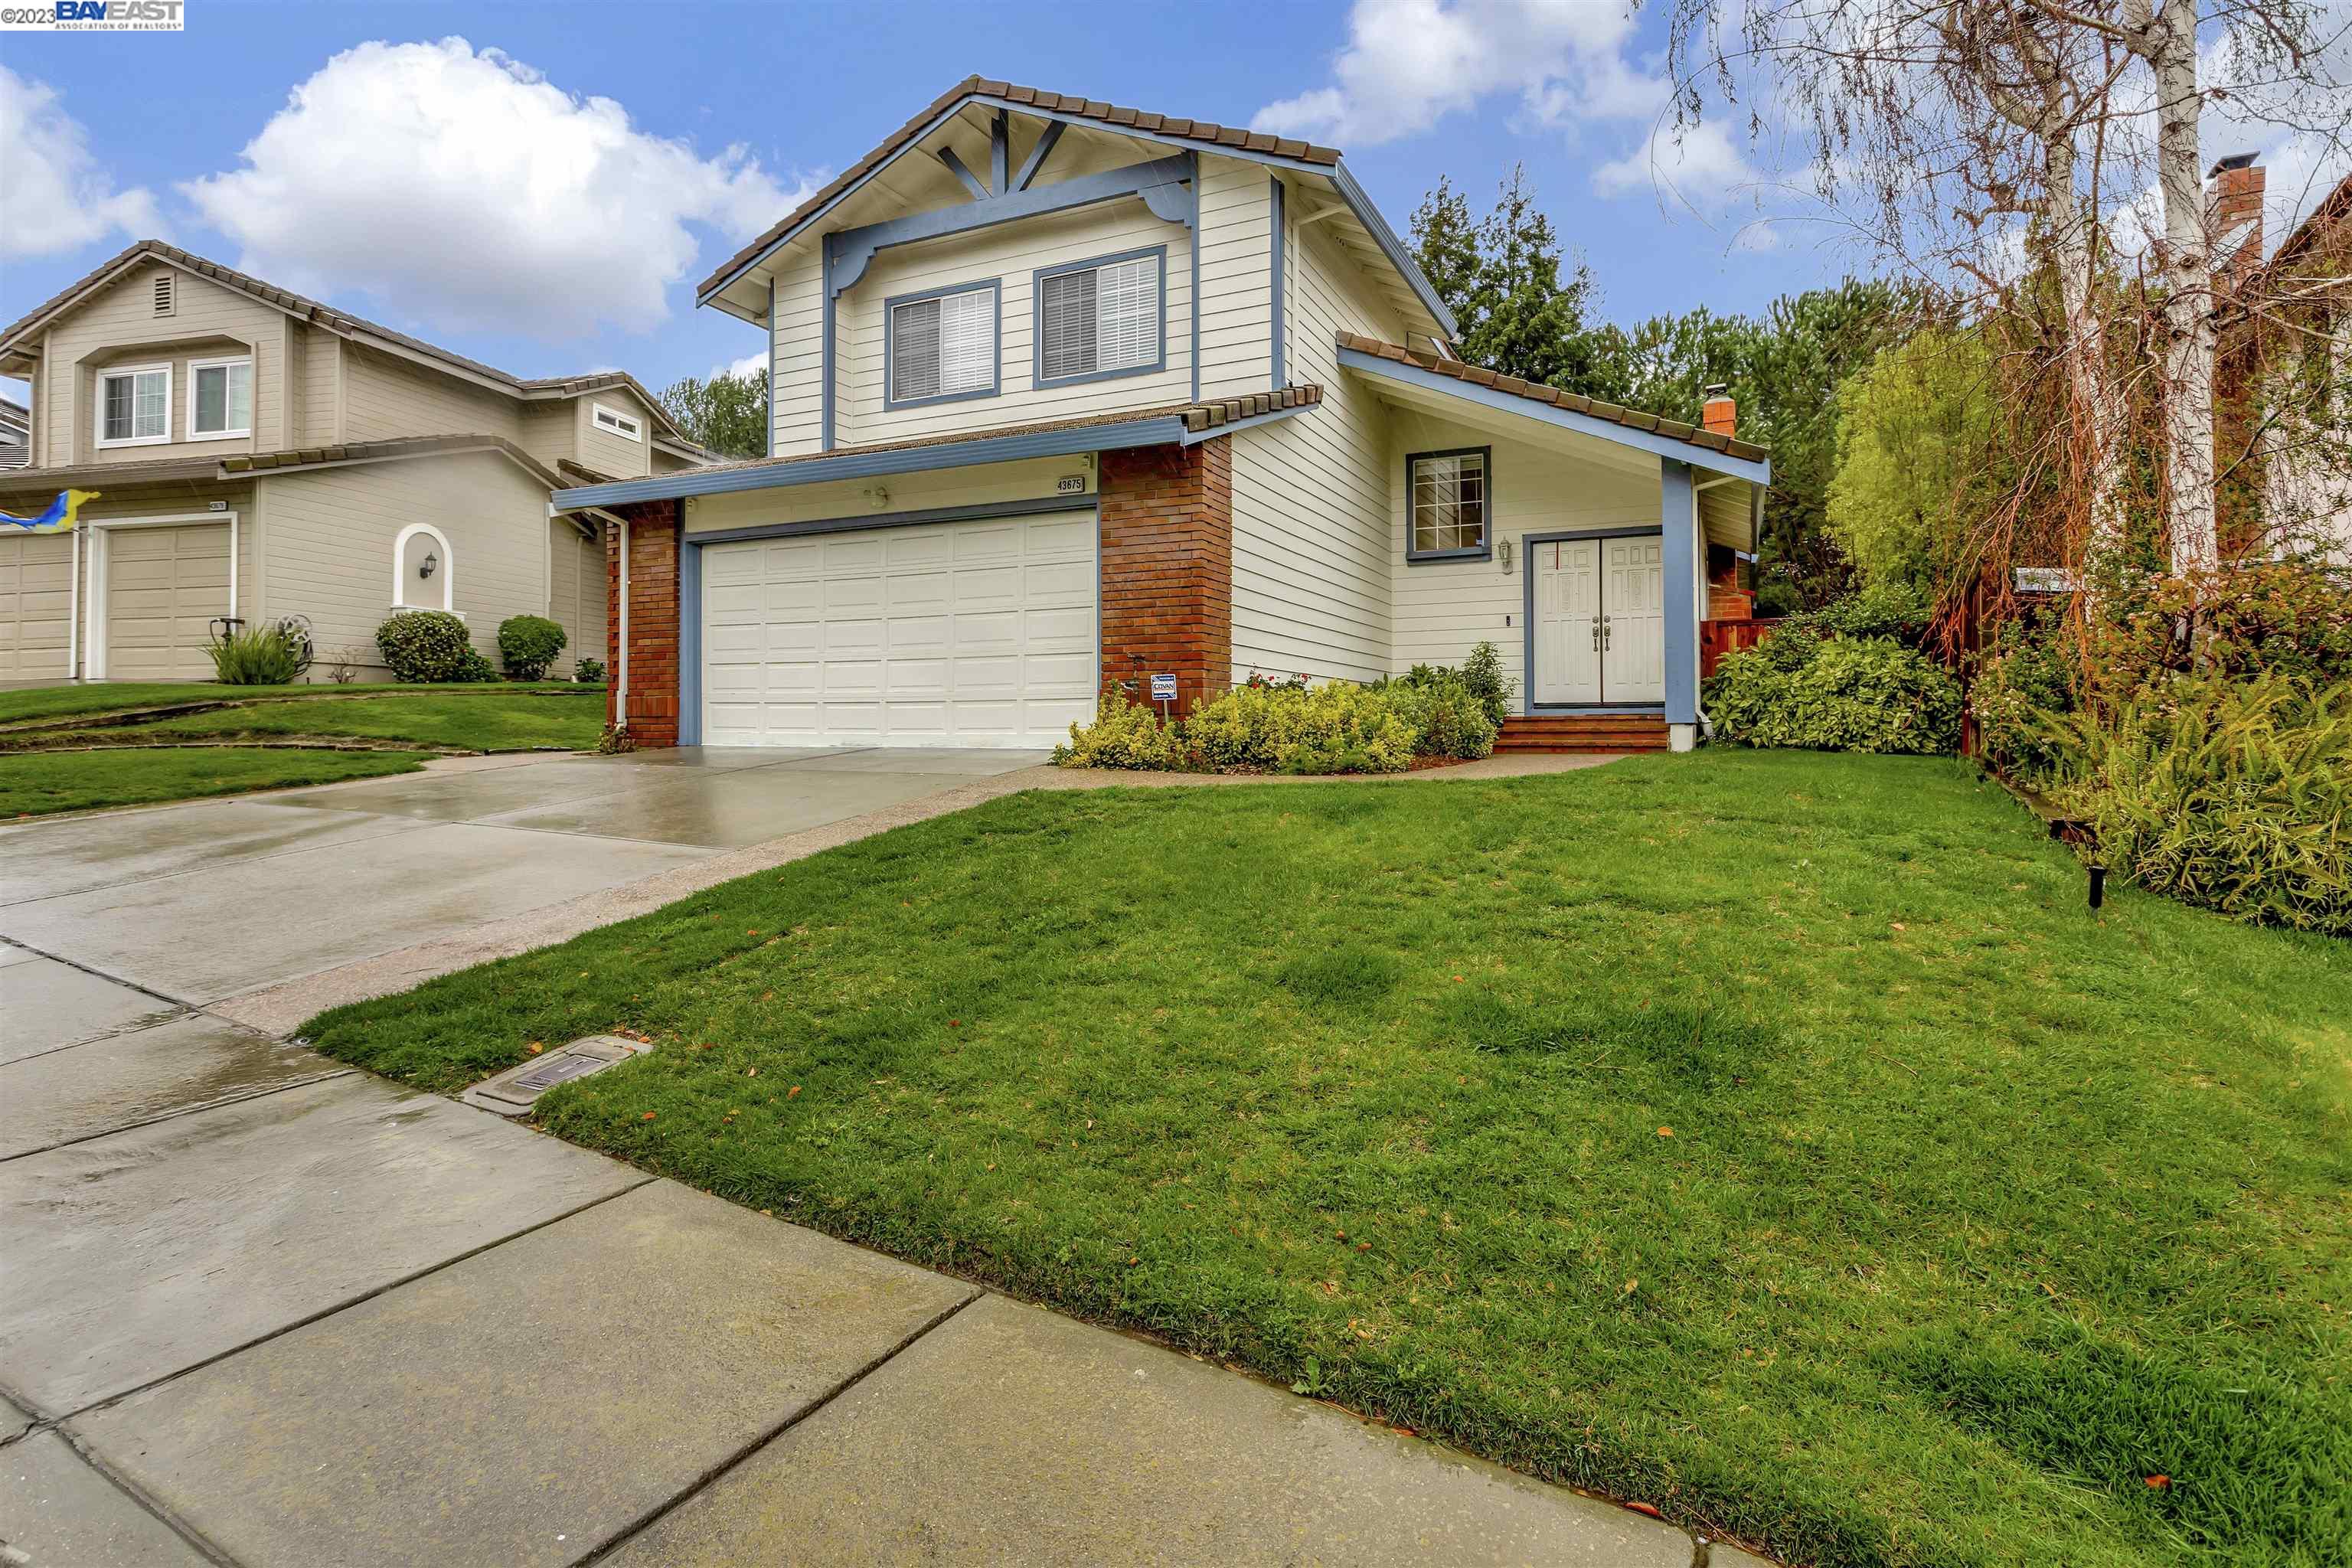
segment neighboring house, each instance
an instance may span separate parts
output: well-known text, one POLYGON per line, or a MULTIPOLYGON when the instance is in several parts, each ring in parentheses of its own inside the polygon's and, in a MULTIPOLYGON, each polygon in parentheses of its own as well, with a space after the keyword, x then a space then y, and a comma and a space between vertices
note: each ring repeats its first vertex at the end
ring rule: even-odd
POLYGON ((2262 224, 2266 174, 2250 155, 2240 155, 2219 162, 2210 174, 2225 326, 2217 350, 2217 466, 2221 539, 2235 555, 2310 552, 2352 565, 2352 176, 2343 180, 2265 260, 2262 224))
POLYGON ((668 473, 706 460, 634 379, 620 372, 526 381, 152 240, 134 245, 0 333, 0 373, 29 381, 28 466, 0 474, 0 510, 28 516, 69 487, 100 492, 70 534, 0 537, 0 681, 211 678, 206 645, 217 622, 306 616, 321 662, 349 650, 363 679, 387 679, 373 634, 394 607, 451 609, 466 618, 474 645, 495 662, 499 623, 521 612, 556 618, 571 637, 564 662, 603 653, 605 605, 602 521, 550 506, 558 487, 668 473))
POLYGON ((1498 644, 1530 714, 1589 714, 1691 745, 1698 719, 1697 640, 1706 582, 1755 545, 1767 454, 1732 436, 1727 399, 1701 429, 1529 385, 1460 363, 1447 311, 1333 149, 971 78, 949 92, 717 270, 698 299, 766 331, 772 349, 771 456, 558 492, 558 504, 615 513, 614 708, 643 743, 1045 746, 1090 716, 1100 688, 1172 676, 1179 711, 1255 671, 1364 680, 1498 644))
POLYGON ((29 410, 23 405, 5 396, 0 396, 0 470, 22 468, 29 462, 29 410))

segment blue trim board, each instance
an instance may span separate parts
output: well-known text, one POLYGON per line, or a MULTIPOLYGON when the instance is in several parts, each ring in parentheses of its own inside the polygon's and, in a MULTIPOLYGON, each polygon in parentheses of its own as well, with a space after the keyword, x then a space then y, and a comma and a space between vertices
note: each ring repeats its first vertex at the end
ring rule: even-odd
POLYGON ((1684 441, 1564 409, 1348 348, 1338 349, 1338 360, 1343 369, 1407 385, 1649 453, 1668 460, 1761 484, 1769 484, 1769 463, 1738 458, 1684 441))
MULTIPOLYGON (((836 318, 835 295, 829 287, 822 292, 820 362, 820 450, 831 451, 835 444, 836 363, 836 318)), ((829 232, 821 237, 821 264, 824 277, 831 276, 835 237, 829 232)))
POLYGON ((776 366, 776 279, 771 275, 766 328, 768 342, 765 431, 766 437, 765 454, 772 458, 775 455, 775 422, 778 405, 776 366))
POLYGON ((1270 175, 1270 279, 1271 299, 1270 327, 1271 389, 1279 392, 1286 384, 1285 331, 1286 235, 1285 189, 1279 175, 1270 175))
POLYGON ((1002 380, 1002 280, 993 278, 964 282, 886 298, 882 303, 882 330, 885 350, 884 409, 891 411, 999 395, 1002 380), (897 307, 984 289, 991 294, 992 334, 990 355, 991 378, 987 386, 967 391, 938 394, 919 398, 900 399, 894 396, 896 333, 891 316, 897 307))
POLYGON ((682 516, 680 525, 678 635, 679 638, 677 744, 697 745, 701 744, 702 714, 701 710, 702 543, 685 535, 682 516))
POLYGON ((1091 491, 1079 495, 1045 497, 887 512, 855 514, 788 522, 754 525, 695 534, 690 541, 698 546, 806 535, 825 534, 1008 517, 1024 517, 1094 509, 1100 497, 1091 491))
POLYGON ((1669 458, 1661 463, 1661 505, 1664 631, 1664 675, 1667 721, 1671 724, 1696 724, 1697 701, 1696 593, 1698 564, 1696 556, 1697 531, 1696 500, 1690 464, 1669 458))
MULTIPOLYGON (((1036 268, 1033 273, 1032 296, 1033 389, 1065 386, 1164 371, 1168 362, 1167 248, 1163 244, 1036 268), (1044 285, 1049 278, 1146 258, 1157 258, 1160 320, 1157 356, 1153 362, 1048 379, 1045 373, 1044 285)), ((1196 232, 1193 250, 1198 250, 1196 232)))
POLYGON ((938 158, 969 191, 974 201, 983 203, 991 199, 992 193, 988 186, 964 164, 952 146, 944 146, 937 150, 938 158))
POLYGON ((1016 192, 1028 189, 1035 176, 1041 170, 1066 129, 1066 122, 1055 121, 1048 122, 1011 183, 1010 191, 1016 192))
POLYGON ((993 189, 1000 196, 1012 194, 1010 180, 1010 135, 1008 112, 1001 107, 991 120, 991 178, 993 189))
POLYGON ((830 231, 833 255, 825 269, 825 286, 835 293, 854 286, 863 276, 875 255, 883 248, 933 239, 1126 197, 1141 197, 1157 216, 1172 223, 1191 223, 1190 205, 1182 186, 1196 178, 1196 160, 1185 154, 1100 172, 995 197, 924 211, 840 231, 830 231))
POLYGON ((1404 458, 1405 531, 1405 562, 1408 566, 1423 563, 1489 560, 1493 554, 1496 500, 1493 450, 1491 445, 1409 452, 1404 458), (1475 456, 1481 458, 1485 496, 1482 501, 1482 543, 1477 547, 1422 551, 1413 548, 1414 464, 1422 459, 1475 456))
POLYGON ((1201 333, 1202 313, 1201 268, 1201 181, 1196 177, 1190 183, 1191 203, 1191 221, 1188 233, 1188 246, 1190 274, 1190 333, 1188 344, 1191 401, 1196 404, 1202 401, 1202 360, 1201 333))

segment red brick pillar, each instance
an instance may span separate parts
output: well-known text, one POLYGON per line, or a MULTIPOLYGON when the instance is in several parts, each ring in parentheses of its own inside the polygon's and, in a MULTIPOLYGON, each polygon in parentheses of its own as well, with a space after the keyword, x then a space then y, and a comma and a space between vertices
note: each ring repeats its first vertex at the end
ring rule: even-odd
POLYGON ((626 714, 618 711, 622 669, 620 600, 620 528, 607 525, 608 723, 624 723, 641 747, 676 746, 678 729, 679 581, 678 563, 681 505, 675 500, 614 507, 616 514, 628 519, 629 584, 626 714))
POLYGON ((1190 447, 1169 445, 1101 453, 1099 475, 1102 686, 1133 679, 1139 699, 1148 699, 1150 675, 1172 672, 1177 678, 1179 714, 1230 688, 1232 666, 1232 492, 1230 437, 1218 437, 1190 447))

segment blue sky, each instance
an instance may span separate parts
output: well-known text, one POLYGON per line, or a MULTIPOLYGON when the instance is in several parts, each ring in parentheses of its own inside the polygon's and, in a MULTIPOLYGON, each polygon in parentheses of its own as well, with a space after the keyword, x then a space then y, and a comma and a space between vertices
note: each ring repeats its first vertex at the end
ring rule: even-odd
POLYGON ((1759 229, 1745 149, 1719 134, 1682 154, 1675 192, 1658 187, 1648 154, 1659 107, 1658 17, 1608 0, 1349 0, 1128 8, 1038 3, 975 11, 970 5, 305 4, 187 0, 187 31, 173 36, 0 36, 0 125, 16 173, 0 184, 0 319, 12 320, 134 237, 152 234, 526 375, 620 365, 657 386, 760 352, 757 331, 692 304, 692 284, 806 186, 852 161, 970 71, 1197 118, 1266 124, 1334 142, 1398 227, 1441 173, 1481 201, 1522 160, 1567 242, 1592 263, 1613 319, 1709 305, 1755 310, 1778 292, 1836 277, 1852 260, 1802 223, 1759 229))

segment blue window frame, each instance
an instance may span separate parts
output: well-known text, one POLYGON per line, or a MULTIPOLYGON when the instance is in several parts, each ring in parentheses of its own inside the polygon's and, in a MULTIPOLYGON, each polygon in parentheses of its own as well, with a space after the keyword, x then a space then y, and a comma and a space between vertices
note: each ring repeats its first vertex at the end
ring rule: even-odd
POLYGON ((1166 247, 1161 245, 1039 269, 1034 274, 1033 294, 1034 381, 1036 386, 1065 385, 1163 371, 1167 364, 1166 247))
POLYGON ((1406 461, 1407 521, 1406 558, 1409 563, 1490 559, 1493 550, 1491 447, 1478 447, 1408 454, 1406 461))
POLYGON ((891 410, 998 395, 1001 383, 1001 284, 992 279, 891 297, 884 300, 885 372, 885 407, 891 410))

